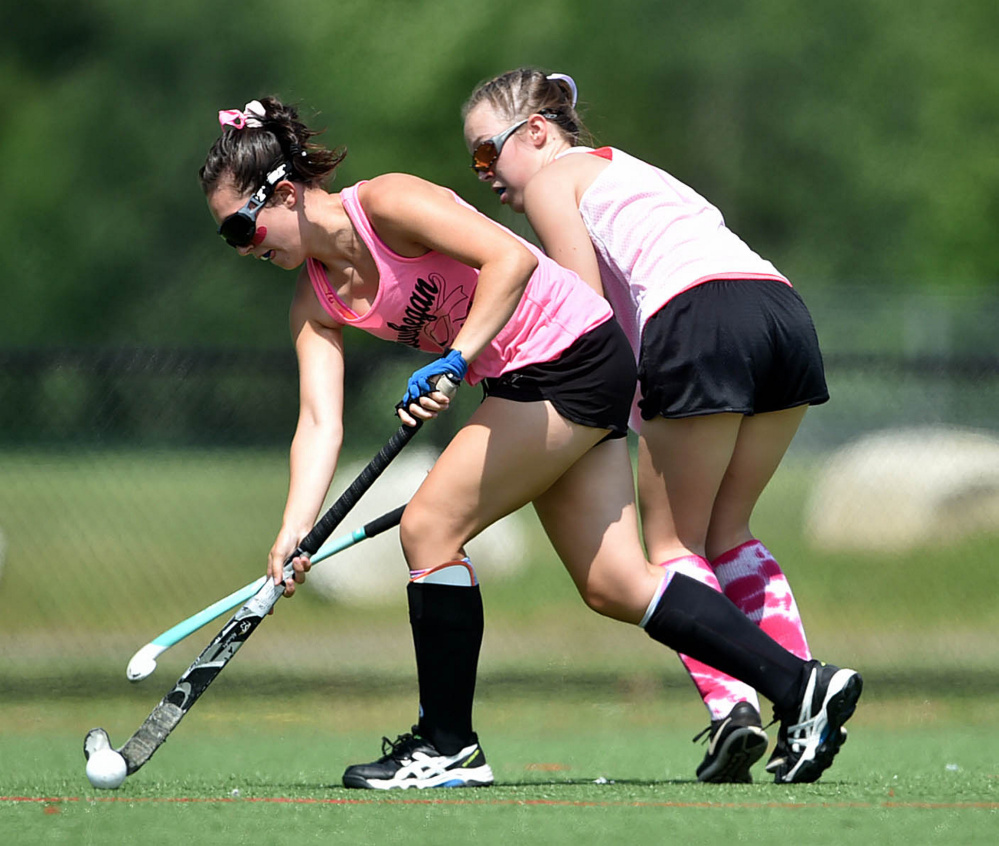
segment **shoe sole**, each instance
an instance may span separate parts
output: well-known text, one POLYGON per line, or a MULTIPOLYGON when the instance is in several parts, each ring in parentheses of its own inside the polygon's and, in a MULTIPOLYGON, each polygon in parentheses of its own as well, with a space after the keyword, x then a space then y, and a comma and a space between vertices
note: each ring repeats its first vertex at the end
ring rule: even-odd
POLYGON ((345 787, 355 789, 392 790, 443 788, 486 787, 493 784, 493 774, 490 767, 486 766, 467 770, 457 770, 445 773, 430 779, 377 780, 364 778, 360 776, 345 774, 342 780, 345 787))
POLYGON ((744 726, 735 729, 724 739, 713 762, 707 767, 697 773, 698 781, 709 783, 753 783, 749 768, 764 755, 769 743, 767 735, 760 727, 744 726))
POLYGON ((823 706, 827 716, 827 723, 824 740, 819 744, 810 760, 801 761, 796 770, 791 773, 789 777, 782 777, 779 772, 774 780, 778 783, 811 783, 817 780, 832 763, 844 740, 840 730, 845 722, 853 715, 863 687, 863 680, 859 673, 853 672, 841 687, 826 698, 823 706))

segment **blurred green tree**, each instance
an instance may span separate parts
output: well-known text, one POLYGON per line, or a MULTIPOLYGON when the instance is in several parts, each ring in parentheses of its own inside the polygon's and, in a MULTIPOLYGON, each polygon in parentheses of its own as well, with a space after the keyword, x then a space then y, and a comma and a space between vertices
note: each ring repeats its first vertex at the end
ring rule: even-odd
POLYGON ((328 128, 327 142, 349 147, 338 185, 392 170, 406 170, 453 187, 488 213, 524 233, 524 223, 501 208, 467 171, 458 108, 477 81, 520 64, 536 64, 575 75, 593 134, 662 165, 719 204, 732 226, 801 285, 831 287, 859 283, 920 288, 991 288, 999 265, 999 153, 999 57, 990 40, 999 29, 999 5, 981 0, 945 8, 929 0, 845 0, 679 3, 625 0, 611 7, 595 0, 514 0, 499 7, 448 0, 375 0, 248 2, 236 6, 180 0, 167 4, 136 4, 120 0, 40 0, 9 6, 0 36, 0 75, 6 95, 0 130, 0 226, 5 235, 0 344, 8 346, 121 343, 284 346, 290 275, 234 258, 216 239, 197 184, 196 172, 216 133, 215 112, 268 92, 302 103, 306 115, 328 128))

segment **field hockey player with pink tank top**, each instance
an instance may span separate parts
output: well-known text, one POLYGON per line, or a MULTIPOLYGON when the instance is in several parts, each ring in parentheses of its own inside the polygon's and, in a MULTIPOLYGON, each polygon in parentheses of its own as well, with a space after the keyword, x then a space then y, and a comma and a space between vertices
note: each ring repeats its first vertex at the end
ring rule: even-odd
MULTIPOLYGON (((719 209, 674 176, 617 148, 582 146, 587 135, 576 109, 577 86, 570 76, 523 67, 482 82, 464 105, 465 137, 477 173, 512 210, 525 213, 548 255, 575 271, 610 302, 639 364, 640 391, 630 422, 639 435, 639 500, 646 551, 668 572, 681 572, 729 596, 756 624, 801 658, 811 658, 795 599, 776 559, 748 528, 755 505, 787 449, 807 409, 828 399, 818 343, 808 310, 786 277, 728 228, 719 209)), ((681 657, 709 712, 708 747, 696 776, 705 781, 750 781, 749 768, 767 749, 756 690, 689 656, 681 657)), ((767 768, 779 782, 788 774, 787 739, 781 734, 767 768)), ((836 745, 846 739, 845 730, 828 741, 836 745)))

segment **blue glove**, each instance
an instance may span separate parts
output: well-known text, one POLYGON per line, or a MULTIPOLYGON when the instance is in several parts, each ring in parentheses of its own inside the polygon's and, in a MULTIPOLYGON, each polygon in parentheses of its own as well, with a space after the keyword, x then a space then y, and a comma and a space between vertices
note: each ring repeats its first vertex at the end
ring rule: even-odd
POLYGON ((455 350, 449 350, 445 355, 424 367, 417 370, 409 378, 406 393, 397 407, 407 408, 410 404, 418 401, 419 397, 428 395, 435 390, 430 381, 432 378, 446 374, 452 377, 456 382, 460 382, 467 372, 468 366, 460 352, 455 350))

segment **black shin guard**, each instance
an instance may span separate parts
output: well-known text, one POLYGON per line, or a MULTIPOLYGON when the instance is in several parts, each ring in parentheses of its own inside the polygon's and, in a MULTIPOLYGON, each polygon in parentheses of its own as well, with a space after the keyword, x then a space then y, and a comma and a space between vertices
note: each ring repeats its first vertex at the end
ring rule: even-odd
POLYGON ((674 574, 645 627, 650 637, 676 651, 692 657, 752 686, 771 701, 780 714, 797 706, 804 662, 786 650, 754 624, 724 595, 683 574, 674 574))
POLYGON ((472 710, 479 652, 484 628, 483 610, 479 586, 463 587, 436 584, 410 583, 407 590, 416 657, 421 711, 418 729, 420 735, 431 742, 442 754, 454 754, 475 740, 472 724, 472 710))

